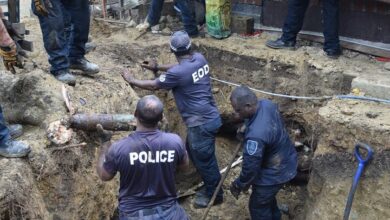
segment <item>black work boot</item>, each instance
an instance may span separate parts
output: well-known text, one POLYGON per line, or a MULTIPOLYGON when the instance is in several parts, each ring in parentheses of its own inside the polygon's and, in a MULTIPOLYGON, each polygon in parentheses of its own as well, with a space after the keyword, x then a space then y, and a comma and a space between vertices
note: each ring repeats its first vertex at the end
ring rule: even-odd
POLYGON ((331 58, 332 59, 337 59, 342 53, 341 49, 339 48, 337 49, 328 49, 324 50, 325 53, 327 57, 331 58))
POLYGON ((8 127, 11 138, 12 139, 14 139, 20 137, 23 133, 23 129, 22 125, 18 124, 14 124, 6 126, 8 127))
POLYGON ((69 70, 61 70, 59 71, 54 75, 56 79, 60 81, 69 85, 74 86, 76 83, 76 77, 69 72, 69 70))
POLYGON ((13 158, 24 157, 28 155, 31 150, 29 146, 25 143, 20 141, 10 140, 9 139, 6 143, 0 146, 0 156, 11 158, 13 158))
POLYGON ((99 72, 99 66, 96 64, 90 62, 86 59, 84 58, 79 59, 74 61, 71 61, 70 66, 71 70, 72 69, 80 70, 87 74, 95 74, 99 72))
MULTIPOLYGON (((198 209, 204 208, 208 208, 207 207, 211 199, 211 197, 207 196, 204 192, 204 195, 200 190, 195 196, 194 207, 198 209)), ((223 197, 220 197, 218 195, 214 201, 213 205, 217 205, 223 203, 223 197)))
POLYGON ((289 42, 291 41, 287 42, 283 41, 280 37, 279 39, 272 41, 273 40, 269 40, 266 42, 266 46, 267 46, 274 49, 294 49, 295 47, 295 42, 289 42))

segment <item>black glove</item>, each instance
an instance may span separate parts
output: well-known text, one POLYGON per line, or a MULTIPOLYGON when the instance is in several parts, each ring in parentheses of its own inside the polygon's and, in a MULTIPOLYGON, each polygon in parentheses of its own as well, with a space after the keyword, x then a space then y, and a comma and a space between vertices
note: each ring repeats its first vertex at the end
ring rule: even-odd
POLYGON ((17 50, 17 46, 14 44, 11 45, 7 47, 0 47, 0 55, 3 59, 4 65, 7 70, 10 71, 15 74, 16 72, 14 68, 16 66, 20 67, 21 63, 19 59, 18 60, 17 50))
POLYGON ((235 181, 231 183, 230 190, 231 193, 237 200, 241 192, 241 189, 240 188, 235 181))
POLYGON ((113 133, 112 131, 104 130, 101 124, 97 124, 97 126, 96 127, 98 136, 101 142, 102 143, 109 142, 111 140, 113 133))

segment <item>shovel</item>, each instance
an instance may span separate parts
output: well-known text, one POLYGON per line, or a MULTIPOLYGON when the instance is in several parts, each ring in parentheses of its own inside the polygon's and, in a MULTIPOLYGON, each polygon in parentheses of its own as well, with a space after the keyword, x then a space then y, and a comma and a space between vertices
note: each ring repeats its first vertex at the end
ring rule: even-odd
POLYGON ((347 202, 346 207, 344 212, 344 216, 343 220, 348 220, 352 205, 355 192, 357 188, 359 181, 359 180, 364 169, 367 164, 372 158, 373 154, 373 149, 372 151, 371 147, 366 144, 362 143, 357 143, 359 144, 356 144, 354 152, 355 156, 359 162, 359 164, 353 180, 353 182, 349 193, 347 202), (365 158, 361 155, 361 150, 365 150, 367 153, 365 158))

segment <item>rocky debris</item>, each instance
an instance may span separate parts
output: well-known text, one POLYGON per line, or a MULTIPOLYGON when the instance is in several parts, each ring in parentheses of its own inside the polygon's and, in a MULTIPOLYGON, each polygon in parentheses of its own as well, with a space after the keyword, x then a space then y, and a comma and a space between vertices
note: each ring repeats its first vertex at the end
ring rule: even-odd
POLYGON ((369 111, 371 112, 367 112, 366 115, 368 118, 372 118, 373 119, 377 118, 380 114, 379 112, 375 112, 369 111))
POLYGON ((3 111, 8 122, 17 122, 22 124, 41 125, 55 119, 65 112, 64 103, 61 94, 61 83, 55 79, 52 75, 45 73, 41 70, 35 70, 29 73, 17 75, 1 74, 0 77, 0 93, 2 94, 0 98, 3 109, 3 111))

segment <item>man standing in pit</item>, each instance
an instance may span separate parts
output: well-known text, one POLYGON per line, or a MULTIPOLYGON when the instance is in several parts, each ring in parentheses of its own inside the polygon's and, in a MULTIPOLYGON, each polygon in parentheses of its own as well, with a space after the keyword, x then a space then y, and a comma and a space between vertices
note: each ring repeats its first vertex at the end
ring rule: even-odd
MULTIPOLYGON (((215 137, 221 125, 221 119, 212 94, 211 87, 209 68, 207 61, 200 53, 191 53, 191 41, 189 35, 183 31, 178 31, 173 34, 170 41, 170 48, 178 60, 178 64, 158 66, 154 61, 142 66, 157 73, 157 71, 167 71, 154 80, 137 80, 127 70, 123 74, 123 78, 131 85, 149 90, 154 90, 161 89, 172 90, 176 103, 178 109, 187 127, 187 149, 191 159, 200 174, 205 185, 204 189, 199 191, 196 195, 194 204, 196 208, 206 208, 221 178, 215 154, 215 137)), ((218 204, 223 202, 223 191, 220 190, 214 204, 218 204)))
POLYGON ((89 0, 32 0, 32 9, 34 14, 38 16, 43 36, 44 46, 49 56, 49 62, 51 66, 50 73, 54 75, 56 79, 73 86, 76 82, 75 76, 70 73, 69 69, 81 70, 84 74, 95 74, 99 72, 99 66, 90 62, 84 57, 86 53, 85 46, 88 40, 90 20, 89 0))
POLYGON ((119 204, 120 220, 158 220, 162 219, 169 220, 186 220, 188 217, 183 209, 177 202, 175 182, 175 174, 177 166, 182 169, 188 167, 188 159, 184 144, 179 136, 175 134, 162 132, 157 129, 158 122, 163 118, 163 105, 159 99, 153 95, 142 97, 137 104, 135 114, 137 121, 136 131, 127 137, 120 140, 112 144, 110 142, 112 132, 106 131, 98 124, 98 132, 101 139, 102 145, 97 165, 97 172, 100 178, 104 181, 110 181, 119 171, 120 175, 119 204))
MULTIPOLYGON (((22 135, 22 125, 11 125, 7 127, 4 119, 2 110, 0 105, 0 156, 7 157, 23 157, 28 155, 30 151, 30 147, 26 144, 22 142, 14 140, 13 139, 21 135, 22 135)), ((0 9, 0 15, 1 19, 0 24, 0 54, 3 60, 4 65, 6 69, 13 72, 15 66, 19 66, 20 60, 19 62, 18 57, 17 48, 15 43, 10 36, 3 22, 7 22, 5 19, 1 6, 0 9)))
POLYGON ((243 161, 241 174, 231 185, 230 190, 233 196, 237 199, 241 191, 247 191, 252 185, 252 192, 249 203, 249 209, 252 220, 281 220, 281 214, 276 202, 276 195, 283 185, 295 177, 297 168, 297 155, 293 144, 288 135, 277 106, 269 100, 264 99, 259 101, 254 93, 248 87, 240 86, 233 91, 230 98, 231 104, 236 113, 243 119, 246 119, 244 138, 243 161))

